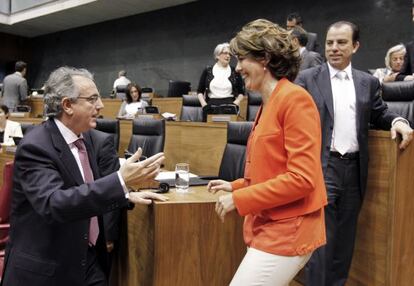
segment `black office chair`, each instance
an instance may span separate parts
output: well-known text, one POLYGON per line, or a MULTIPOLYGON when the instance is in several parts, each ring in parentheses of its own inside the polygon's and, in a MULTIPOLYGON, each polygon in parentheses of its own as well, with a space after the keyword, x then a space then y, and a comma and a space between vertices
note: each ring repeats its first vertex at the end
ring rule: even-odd
POLYGON ((221 162, 219 173, 219 178, 224 180, 231 181, 242 178, 244 174, 246 145, 254 122, 249 122, 228 122, 227 131, 227 141, 221 162))
POLYGON ((400 82, 386 82, 382 84, 382 96, 383 100, 387 103, 389 110, 394 112, 408 120, 413 127, 414 119, 414 81, 402 81, 400 82))
POLYGON ((126 91, 127 85, 118 85, 117 87, 116 85, 115 92, 116 98, 118 98, 124 101, 125 99, 126 101, 126 91))
POLYGON ((21 123, 21 127, 23 135, 27 134, 27 133, 31 130, 36 126, 32 123, 21 123))
POLYGON ((150 114, 159 114, 159 110, 157 106, 146 106, 145 109, 145 113, 150 114))
POLYGON ((182 81, 174 81, 170 80, 169 82, 168 95, 166 96, 171 97, 180 97, 185 94, 188 94, 189 91, 191 91, 191 84, 190 82, 182 81))
POLYGON ((140 146, 142 149, 142 155, 149 157, 164 150, 165 138, 165 121, 163 120, 150 119, 146 118, 140 119, 141 118, 133 120, 132 134, 128 148, 129 153, 135 153, 140 146))
POLYGON ((114 119, 97 119, 97 124, 95 129, 109 134, 112 135, 115 149, 118 150, 119 146, 120 134, 120 124, 118 120, 114 119))
POLYGON ((197 96, 191 95, 183 95, 183 99, 181 112, 180 119, 182 121, 189 121, 202 122, 203 120, 203 114, 201 105, 197 96))
POLYGON ((262 99, 260 94, 256 92, 249 91, 248 94, 248 98, 247 117, 247 121, 254 121, 257 113, 262 103, 262 99))

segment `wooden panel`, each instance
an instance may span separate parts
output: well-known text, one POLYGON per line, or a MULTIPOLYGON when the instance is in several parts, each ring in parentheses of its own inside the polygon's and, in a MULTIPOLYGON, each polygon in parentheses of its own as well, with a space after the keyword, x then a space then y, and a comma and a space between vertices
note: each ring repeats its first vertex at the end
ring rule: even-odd
POLYGON ((186 122, 167 122, 166 129, 165 156, 166 154, 165 169, 174 170, 175 164, 179 162, 190 163, 190 172, 200 175, 217 175, 227 139, 227 127, 226 123, 208 123, 186 122))
POLYGON ((121 99, 117 99, 103 98, 102 101, 104 105, 104 108, 100 110, 100 115, 101 115, 105 118, 111 119, 115 119, 117 116, 119 112, 122 101, 121 99))
POLYGON ((180 97, 173 97, 167 98, 169 97, 163 98, 155 98, 155 96, 152 100, 152 105, 158 107, 160 114, 167 112, 171 113, 176 114, 177 118, 177 121, 180 117, 182 104, 182 98, 180 97))
POLYGON ((44 107, 43 98, 37 98, 31 97, 28 101, 29 106, 31 106, 31 112, 30 117, 31 117, 38 118, 36 117, 42 118, 43 116, 44 107))
POLYGON ((243 257, 246 249, 242 237, 242 218, 234 212, 227 216, 225 222, 221 222, 215 213, 214 209, 216 198, 223 193, 213 195, 207 192, 204 187, 195 187, 187 194, 167 193, 170 201, 163 203, 157 202, 151 206, 136 205, 134 209, 128 213, 128 249, 123 249, 128 253, 120 253, 120 257, 128 257, 128 265, 127 269, 122 270, 115 285, 155 285, 159 286, 168 285, 198 285, 202 286, 217 285, 228 285, 243 257))

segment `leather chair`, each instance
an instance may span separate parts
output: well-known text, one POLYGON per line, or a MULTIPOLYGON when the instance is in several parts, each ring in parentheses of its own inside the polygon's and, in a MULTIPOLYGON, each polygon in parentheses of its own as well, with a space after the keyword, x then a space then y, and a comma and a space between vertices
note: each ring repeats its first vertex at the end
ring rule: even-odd
POLYGON ((389 110, 390 110, 410 121, 411 126, 413 126, 414 120, 414 81, 403 81, 399 82, 387 82, 382 84, 382 92, 381 92, 383 100, 387 103, 389 110))
POLYGON ((189 121, 202 122, 203 120, 203 114, 201 105, 197 96, 191 95, 183 95, 183 99, 181 112, 180 119, 182 121, 189 121))
POLYGON ((126 101, 126 91, 127 85, 118 85, 117 87, 116 85, 115 92, 116 98, 118 98, 124 101, 125 99, 126 101))
POLYGON ((237 179, 243 177, 244 173, 245 161, 245 155, 247 142, 252 128, 253 126, 253 122, 249 122, 228 122, 227 131, 227 141, 221 162, 219 173, 219 178, 229 181, 232 181, 237 179))
POLYGON ((25 135, 36 126, 32 123, 21 123, 21 127, 23 135, 25 135))
POLYGON ((176 81, 170 80, 169 83, 169 85, 167 97, 180 97, 183 95, 188 94, 189 91, 191 91, 191 83, 186 81, 176 81))
POLYGON ((248 94, 248 98, 247 117, 246 121, 254 121, 257 113, 262 103, 262 99, 260 94, 256 92, 249 91, 248 94))
POLYGON ((96 128, 98 130, 112 135, 115 148, 117 150, 119 149, 120 131, 120 124, 118 120, 114 119, 97 119, 97 123, 96 128))
POLYGON ((142 155, 149 157, 164 150, 165 138, 165 120, 150 119, 145 118, 141 119, 136 119, 133 121, 132 134, 128 148, 128 152, 135 153, 140 146, 143 150, 142 155))

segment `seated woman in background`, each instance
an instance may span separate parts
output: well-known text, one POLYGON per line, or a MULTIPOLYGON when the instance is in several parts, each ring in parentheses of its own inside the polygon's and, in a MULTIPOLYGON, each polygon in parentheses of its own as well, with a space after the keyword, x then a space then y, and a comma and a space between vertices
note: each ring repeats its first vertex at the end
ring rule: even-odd
POLYGON ((385 58, 385 68, 378 68, 373 75, 378 78, 381 84, 384 82, 391 82, 395 81, 396 77, 400 71, 402 67, 404 62, 404 58, 406 51, 404 45, 400 44, 395 46, 394 46, 387 51, 385 58))
POLYGON ((214 57, 216 60, 215 66, 207 66, 204 70, 201 76, 197 92, 200 103, 203 108, 203 118, 206 122, 207 115, 212 105, 234 104, 238 106, 244 95, 244 88, 243 81, 239 73, 236 72, 234 68, 229 65, 231 57, 229 45, 228 43, 224 43, 217 45, 214 51, 214 57))
POLYGON ((1 105, 0 108, 0 141, 1 145, 10 146, 15 144, 13 137, 18 137, 22 138, 23 136, 21 125, 20 123, 14 121, 8 120, 9 114, 9 110, 7 106, 5 105, 1 105))
POLYGON ((230 286, 259 285, 264 286, 287 285, 307 262, 314 250, 325 243, 324 207, 327 202, 321 162, 321 127, 317 108, 310 94, 302 88, 292 83, 298 73, 301 60, 298 47, 291 39, 290 33, 276 24, 263 19, 248 23, 230 42, 231 51, 238 57, 237 71, 243 76, 247 90, 257 91, 261 95, 263 103, 258 112, 247 144, 244 177, 235 181, 213 180, 208 183, 209 192, 226 191, 231 193, 219 196, 215 210, 223 221, 227 213, 236 211, 244 217, 244 240, 248 247, 246 254, 231 282, 230 286))
POLYGON ((138 84, 133 83, 131 83, 127 85, 126 92, 126 101, 123 101, 123 102, 118 113, 118 117, 131 118, 135 117, 138 111, 143 112, 145 107, 149 105, 148 104, 145 100, 141 100, 141 96, 142 94, 141 89, 138 84))

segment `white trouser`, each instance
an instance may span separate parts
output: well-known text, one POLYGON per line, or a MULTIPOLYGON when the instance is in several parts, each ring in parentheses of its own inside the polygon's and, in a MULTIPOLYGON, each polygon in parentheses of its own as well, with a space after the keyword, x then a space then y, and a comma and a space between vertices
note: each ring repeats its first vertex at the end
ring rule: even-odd
POLYGON ((301 256, 281 256, 268 253, 253 248, 249 248, 235 275, 230 284, 232 286, 288 286, 292 280, 299 271, 307 262, 310 259, 311 253, 301 256))

